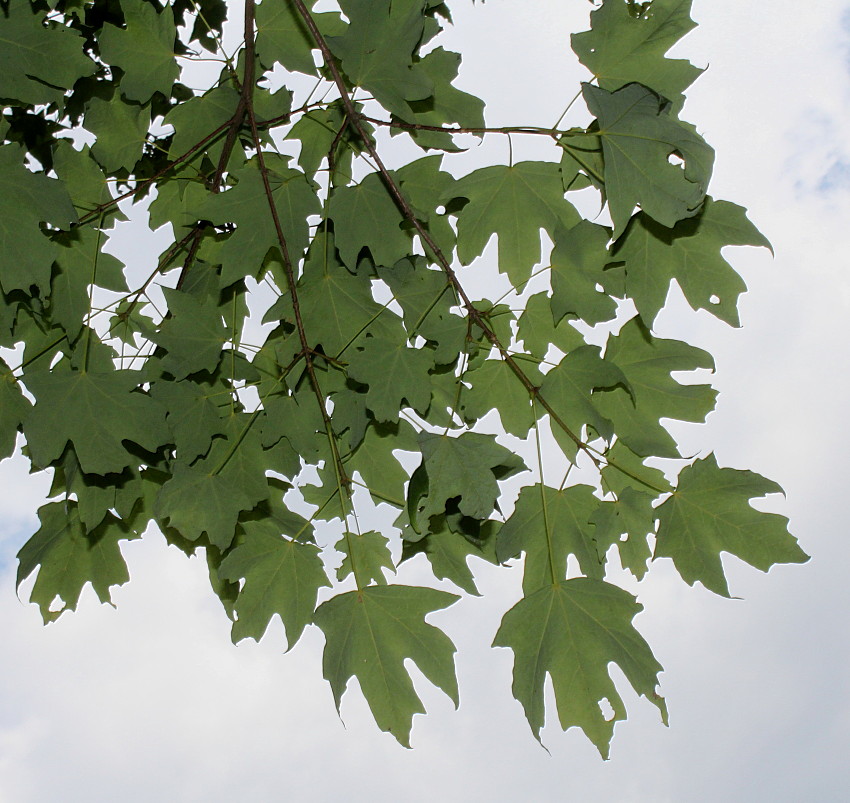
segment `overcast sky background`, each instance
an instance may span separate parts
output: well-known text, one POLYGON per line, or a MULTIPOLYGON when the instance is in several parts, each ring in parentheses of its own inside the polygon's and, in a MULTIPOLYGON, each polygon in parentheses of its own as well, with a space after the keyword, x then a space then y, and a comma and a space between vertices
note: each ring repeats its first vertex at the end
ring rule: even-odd
MULTIPOLYGON (((263 644, 230 645, 229 623, 209 588, 203 559, 189 561, 155 534, 123 547, 133 580, 112 593, 118 609, 101 606, 88 588, 77 612, 44 629, 36 608, 19 602, 14 593, 15 553, 37 526, 35 512, 47 487, 46 477, 29 477, 20 458, 0 463, 0 632, 5 656, 0 687, 0 803, 272 800, 471 801, 846 801, 850 792, 850 708, 846 523, 843 508, 847 484, 850 304, 846 234, 850 226, 850 3, 834 0, 743 3, 738 0, 695 0, 693 17, 701 24, 675 51, 708 70, 690 90, 685 112, 718 153, 711 195, 741 203, 775 246, 775 260, 764 249, 734 249, 730 256, 751 289, 741 300, 742 330, 733 330, 704 313, 692 314, 676 292, 655 326, 658 334, 687 340, 715 354, 720 402, 706 425, 675 430, 685 450, 693 454, 714 450, 721 465, 757 470, 782 484, 788 496, 764 503, 791 518, 791 528, 813 560, 804 566, 776 567, 767 576, 730 558, 726 562, 732 592, 744 600, 725 600, 680 581, 668 561, 660 561, 636 590, 646 609, 635 621, 665 668, 661 688, 670 708, 670 728, 661 726, 656 709, 621 683, 630 718, 617 726, 609 762, 575 729, 565 734, 552 722, 542 734, 551 755, 537 745, 510 690, 511 652, 488 648, 501 615, 518 597, 519 570, 479 570, 482 599, 467 599, 433 617, 456 641, 461 709, 424 683, 419 687, 430 714, 415 719, 411 752, 377 729, 356 688, 344 697, 342 726, 321 673, 321 635, 312 627, 292 653, 284 656, 281 627, 273 625, 263 644)), ((580 0, 492 0, 484 5, 454 0, 456 26, 443 41, 465 55, 459 84, 487 100, 489 124, 553 123, 585 74, 569 51, 569 32, 586 28, 589 4, 580 0)), ((551 157, 515 137, 515 158, 551 157)), ((497 158, 500 147, 468 158, 497 158)), ((415 576, 415 566, 400 573, 401 581, 415 576)))

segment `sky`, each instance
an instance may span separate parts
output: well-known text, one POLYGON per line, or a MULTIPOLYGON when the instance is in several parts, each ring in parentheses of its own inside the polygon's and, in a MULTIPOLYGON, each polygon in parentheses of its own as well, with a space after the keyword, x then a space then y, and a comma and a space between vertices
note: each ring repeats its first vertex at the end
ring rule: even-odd
MULTIPOLYGON (((700 24, 675 50, 707 70, 691 89, 684 113, 718 152, 711 194, 743 205, 774 246, 775 258, 763 249, 730 249, 728 255, 750 288, 740 301, 742 328, 734 329, 688 307, 675 289, 655 328, 658 335, 688 340, 714 354, 719 403, 705 426, 685 425, 673 432, 687 454, 715 453, 721 465, 754 470, 779 482, 787 492, 758 504, 789 517, 791 530, 813 559, 805 566, 778 566, 765 575, 729 557, 725 560, 733 601, 683 584, 668 561, 659 561, 636 591, 646 610, 634 621, 662 664, 661 688, 670 709, 670 728, 661 725, 656 709, 619 682, 630 715, 616 729, 609 762, 579 733, 548 724, 538 746, 510 692, 511 652, 489 648, 502 612, 519 597, 519 573, 479 565, 481 599, 469 598, 432 617, 458 644, 459 710, 426 683, 417 683, 429 714, 415 719, 410 752, 377 729, 356 687, 344 696, 341 720, 321 674, 322 635, 313 627, 286 656, 281 627, 273 625, 263 642, 231 645, 228 621, 208 586, 203 559, 188 560, 154 533, 123 547, 133 581, 112 591, 117 608, 101 605, 87 588, 77 611, 44 628, 37 609, 18 600, 14 591, 15 553, 37 526, 35 513, 47 488, 46 476, 29 476, 20 457, 0 463, 0 630, 5 656, 0 689, 0 803, 273 800, 318 801, 613 801, 634 802, 844 801, 850 784, 850 694, 846 523, 843 511, 850 429, 846 423, 850 381, 843 357, 850 332, 850 282, 842 235, 850 226, 850 3, 841 1, 742 3, 738 0, 695 0, 693 16, 700 24)), ((578 1, 454 1, 455 25, 443 41, 465 55, 459 85, 487 100, 489 124, 553 124, 584 75, 569 49, 569 32, 585 28, 590 4, 578 1)), ((499 155, 499 145, 486 145, 465 157, 464 172, 499 155)), ((553 158, 551 154, 516 138, 514 158, 553 158)), ((416 581, 414 565, 399 571, 399 581, 416 581)))

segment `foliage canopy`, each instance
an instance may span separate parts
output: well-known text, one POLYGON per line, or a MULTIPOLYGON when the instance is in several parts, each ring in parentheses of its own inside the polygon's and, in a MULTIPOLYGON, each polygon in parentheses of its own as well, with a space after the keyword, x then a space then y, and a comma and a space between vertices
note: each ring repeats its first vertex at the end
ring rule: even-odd
POLYGON ((663 420, 701 422, 714 407, 715 391, 677 374, 714 368, 710 354, 689 344, 656 336, 652 326, 674 279, 690 303, 735 326, 743 282, 720 252, 727 245, 770 246, 738 205, 706 196, 714 152, 678 112, 699 69, 665 53, 693 27, 689 0, 605 0, 590 13, 590 30, 572 36, 573 49, 593 77, 580 88, 590 125, 486 128, 483 102, 455 85, 461 57, 438 44, 451 12, 441 0, 342 0, 320 12, 310 0, 246 0, 241 10, 242 43, 229 52, 224 0, 8 0, 0 14, 0 206, 0 348, 0 458, 14 453, 18 431, 34 470, 52 470, 51 498, 39 511, 41 526, 19 552, 19 583, 37 571, 31 594, 47 623, 75 607, 87 582, 104 602, 129 576, 120 543, 155 530, 188 554, 204 550, 213 588, 233 622, 233 640, 261 638, 277 614, 291 648, 307 626, 318 625, 326 639, 324 671, 338 706, 350 680, 356 677, 379 726, 408 746, 412 716, 424 710, 404 662, 409 659, 457 704, 453 643, 425 618, 459 599, 447 590, 388 582, 400 560, 428 562, 434 577, 475 596, 474 560, 503 565, 523 557, 522 597, 505 615, 493 644, 515 652, 513 689, 537 738, 545 721, 544 683, 551 676, 561 727, 579 726, 604 755, 625 707, 607 668, 616 662, 631 685, 667 715, 656 685, 660 665, 632 622, 642 605, 612 581, 611 561, 642 579, 652 558, 669 557, 684 580, 729 596, 720 556, 728 552, 760 569, 807 560, 781 516, 756 511, 749 502, 780 488, 760 475, 681 455, 663 420), (451 160, 475 137, 543 137, 557 158, 490 165, 456 177, 451 160), (124 266, 109 244, 129 214, 172 237, 160 256, 124 266), (511 290, 493 299, 468 279, 467 265, 482 263, 511 290), (583 192, 607 205, 611 226, 585 219, 573 201, 583 192), (383 156, 392 136, 422 154, 391 170, 383 156), (366 531, 372 502, 396 511, 396 526, 366 531))

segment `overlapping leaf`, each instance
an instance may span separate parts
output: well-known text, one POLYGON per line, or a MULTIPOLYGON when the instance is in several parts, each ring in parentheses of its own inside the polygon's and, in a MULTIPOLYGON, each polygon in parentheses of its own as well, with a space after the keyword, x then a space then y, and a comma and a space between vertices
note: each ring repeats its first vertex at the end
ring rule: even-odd
POLYGON ((598 120, 598 136, 602 144, 604 159, 604 181, 616 237, 622 233, 636 206, 664 226, 671 227, 684 218, 692 217, 698 213, 705 197, 714 157, 713 151, 693 129, 672 115, 669 104, 649 89, 638 84, 630 84, 612 93, 585 83, 583 91, 588 107, 598 120), (684 162, 683 167, 670 162, 670 157, 676 155, 684 162))

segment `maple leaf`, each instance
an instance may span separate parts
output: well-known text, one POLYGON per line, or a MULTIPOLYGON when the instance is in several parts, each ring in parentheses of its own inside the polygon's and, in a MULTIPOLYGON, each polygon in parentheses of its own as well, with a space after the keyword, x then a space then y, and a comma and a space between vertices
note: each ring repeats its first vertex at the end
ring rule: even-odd
POLYGON ((703 72, 686 60, 665 58, 666 52, 696 25, 690 17, 691 0, 653 0, 646 12, 635 16, 623 2, 605 2, 590 14, 591 30, 571 35, 571 44, 580 61, 593 73, 602 89, 614 91, 631 82, 643 84, 673 102, 678 111, 684 99, 682 92, 703 72))
MULTIPOLYGON (((231 85, 220 85, 199 96, 171 108, 164 118, 164 124, 173 126, 174 130, 168 153, 169 159, 176 159, 182 156, 200 141, 233 117, 239 100, 239 93, 231 85)), ((205 147, 197 150, 191 161, 199 159, 206 153, 212 161, 220 160, 225 138, 220 136, 207 143, 205 147)), ((178 187, 186 182, 174 182, 178 187)))
POLYGON ((596 133, 602 142, 605 186, 615 237, 620 237, 637 204, 648 215, 666 227, 673 227, 679 220, 697 215, 703 202, 713 163, 713 151, 691 127, 671 115, 670 104, 648 89, 638 84, 630 84, 612 93, 588 84, 583 84, 584 97, 590 111, 598 118, 599 129, 596 133), (680 156, 684 163, 683 168, 669 162, 670 155, 680 156))
POLYGON ((777 563, 803 563, 810 559, 787 530, 787 518, 776 514, 759 511, 749 505, 750 499, 772 493, 783 493, 778 484, 752 472, 718 467, 714 454, 710 454, 682 470, 676 490, 658 509, 659 526, 654 557, 671 557, 678 572, 690 586, 699 581, 708 589, 728 598, 729 592, 720 557, 720 552, 728 552, 764 572, 777 563))
POLYGON ((224 435, 226 423, 223 419, 225 411, 216 404, 214 387, 189 381, 168 381, 160 380, 152 385, 151 394, 167 411, 167 422, 173 434, 178 458, 187 463, 207 454, 215 436, 224 435))
POLYGON ((136 460, 123 445, 124 440, 135 443, 151 452, 169 441, 169 432, 165 422, 165 410, 150 396, 136 389, 140 380, 138 372, 127 370, 114 370, 110 372, 72 371, 67 369, 48 372, 29 373, 25 381, 36 397, 36 403, 24 422, 24 430, 33 460, 37 465, 46 466, 61 455, 68 442, 72 443, 83 472, 100 474, 119 473, 136 460), (56 415, 56 410, 62 410, 62 417, 56 415))
POLYGON ((615 722, 626 718, 625 706, 608 672, 609 663, 616 663, 635 690, 657 706, 666 725, 667 715, 664 700, 656 694, 657 674, 662 670, 645 641, 630 622, 643 608, 632 595, 617 587, 596 579, 576 578, 544 585, 532 594, 525 597, 506 613, 492 645, 514 650, 513 694, 523 707, 531 729, 538 740, 545 720, 544 685, 547 674, 551 678, 561 727, 565 730, 573 726, 579 726, 607 759, 615 722), (614 714, 607 719, 600 706, 606 699, 614 714))
POLYGON ((522 488, 513 513, 501 529, 497 538, 496 553, 500 563, 525 552, 523 583, 523 593, 527 596, 541 587, 565 576, 568 556, 575 555, 584 574, 599 579, 604 576, 604 550, 598 550, 595 527, 589 522, 600 502, 589 485, 575 485, 559 490, 545 485, 538 484, 522 488))
MULTIPOLYGON (((260 60, 269 69, 276 63, 282 64, 286 69, 312 75, 318 72, 311 52, 317 47, 303 20, 294 7, 289 4, 269 2, 256 7, 257 36, 256 45, 260 60)), ((345 27, 338 13, 334 12, 311 13, 312 19, 324 35, 336 35, 342 33, 345 27)), ((312 8, 315 2, 307 2, 308 7, 312 8)))
POLYGON ((409 109, 408 102, 427 98, 433 94, 433 84, 421 66, 414 63, 412 55, 422 36, 424 25, 421 0, 339 0, 340 9, 351 22, 343 34, 327 37, 327 43, 334 55, 340 59, 344 71, 353 84, 362 87, 369 92, 389 111, 403 115, 409 109))
POLYGON ((87 57, 83 50, 84 41, 78 32, 58 23, 44 25, 44 10, 34 13, 30 4, 24 0, 10 0, 0 18, 0 40, 4 44, 0 49, 0 97, 17 100, 25 104, 61 103, 65 90, 71 89, 78 79, 91 75, 98 69, 97 64, 87 57))
POLYGON ((429 371, 433 364, 431 356, 425 351, 409 347, 403 339, 389 341, 374 337, 367 337, 360 348, 353 352, 349 358, 348 375, 355 380, 369 386, 366 396, 367 407, 372 411, 377 421, 397 421, 403 399, 418 412, 425 413, 431 401, 429 371))
POLYGON ((10 456, 14 453, 17 433, 30 409, 30 403, 22 393, 10 367, 0 358, 0 460, 10 456))
POLYGON ((219 565, 218 574, 223 580, 234 582, 245 579, 234 602, 235 621, 232 627, 232 638, 234 643, 246 638, 261 639, 274 615, 279 615, 283 623, 289 648, 297 642, 306 626, 312 621, 319 589, 330 585, 324 570, 317 546, 282 537, 274 521, 242 522, 245 538, 228 552, 219 565))
POLYGON ((137 537, 110 513, 99 527, 87 532, 80 519, 77 505, 74 501, 49 502, 38 510, 41 527, 24 545, 18 553, 19 563, 17 577, 18 587, 38 567, 38 575, 31 591, 30 601, 38 604, 45 623, 55 620, 67 610, 75 611, 84 585, 90 583, 102 603, 111 603, 110 587, 123 584, 131 578, 117 542, 137 537), (54 608, 53 603, 57 595, 62 601, 61 607, 54 608))
POLYGON ((343 560, 337 572, 337 579, 342 580, 352 575, 362 585, 373 583, 380 585, 386 585, 385 569, 395 574, 395 566, 388 545, 388 538, 377 532, 367 532, 360 534, 349 533, 337 542, 335 547, 343 556, 343 560))
POLYGON ((126 24, 124 29, 109 24, 104 26, 99 40, 101 57, 109 64, 120 67, 124 73, 120 82, 120 90, 127 99, 144 103, 157 91, 170 98, 172 85, 177 78, 180 71, 174 56, 174 44, 176 33, 171 6, 165 6, 159 13, 153 5, 137 0, 119 0, 126 24))
POLYGON ((175 380, 179 381, 198 371, 214 372, 221 358, 223 345, 228 339, 227 330, 216 307, 183 291, 166 288, 164 292, 172 317, 164 319, 158 332, 152 335, 152 340, 167 351, 161 363, 164 370, 173 375, 175 380))
POLYGON ((424 513, 425 517, 444 512, 446 501, 460 496, 459 509, 463 514, 476 518, 486 517, 493 511, 499 491, 496 471, 501 479, 526 469, 522 459, 483 434, 466 432, 456 438, 423 432, 418 437, 428 481, 427 502, 424 513))
POLYGON ((85 117, 86 128, 98 138, 91 149, 92 155, 103 168, 110 173, 121 169, 131 172, 136 164, 142 156, 150 123, 150 110, 146 107, 127 104, 117 94, 109 101, 94 97, 88 105, 85 117))
POLYGON ((579 332, 562 317, 556 325, 553 313, 554 295, 552 300, 544 291, 530 296, 526 302, 525 308, 518 319, 517 336, 524 346, 533 355, 545 356, 552 345, 566 353, 586 344, 579 332))
POLYGON ((662 227, 643 214, 637 215, 625 235, 618 243, 612 257, 624 261, 626 272, 626 291, 634 299, 637 308, 647 326, 651 326, 666 299, 671 280, 676 279, 692 309, 704 309, 733 326, 740 326, 737 305, 738 296, 747 289, 744 281, 722 256, 721 249, 728 245, 762 246, 772 250, 769 242, 747 218, 745 209, 733 203, 706 198, 701 214, 697 217, 681 221, 672 230, 662 227))
POLYGON ((377 501, 397 500, 400 505, 404 495, 404 485, 408 478, 408 474, 394 454, 394 450, 414 451, 418 449, 415 429, 406 421, 401 418, 398 422, 381 424, 373 422, 366 428, 361 442, 345 460, 348 471, 357 471, 377 501))
MULTIPOLYGON (((218 224, 235 223, 237 228, 222 246, 219 256, 222 264, 220 283, 223 288, 240 279, 258 272, 269 249, 278 247, 278 237, 256 159, 234 173, 239 182, 233 188, 209 197, 197 209, 197 219, 206 219, 218 224)), ((265 159, 272 196, 286 242, 290 258, 297 261, 308 243, 309 231, 306 218, 321 211, 313 184, 304 173, 288 166, 283 158, 268 154, 265 159)))
POLYGON ((604 289, 609 280, 604 269, 610 261, 607 245, 611 234, 609 228, 586 221, 582 221, 574 227, 556 237, 551 257, 551 270, 552 292, 551 304, 552 314, 556 323, 569 313, 592 325, 612 319, 616 311, 616 303, 604 289))
MULTIPOLYGON (((502 359, 493 359, 484 362, 473 370, 464 373, 464 379, 471 387, 461 392, 461 410, 465 420, 473 422, 481 418, 493 409, 497 410, 505 431, 520 438, 526 437, 535 420, 534 410, 529 392, 516 378, 511 368, 502 359)), ((524 365, 523 369, 528 377, 539 385, 543 378, 535 365, 524 365)))
POLYGON ((406 659, 412 660, 426 678, 449 696, 458 706, 458 692, 453 659, 455 648, 450 639, 440 630, 424 621, 426 614, 448 607, 459 598, 455 595, 430 588, 389 585, 369 587, 335 596, 318 607, 314 619, 326 636, 323 667, 324 676, 330 683, 338 710, 349 679, 355 676, 380 729, 391 733, 403 746, 408 747, 413 714, 425 712, 404 664, 406 659))
POLYGON ((529 278, 532 266, 541 261, 540 229, 546 230, 551 236, 558 227, 570 228, 580 221, 575 209, 565 198, 558 165, 547 162, 521 162, 510 167, 498 165, 479 169, 458 180, 442 197, 445 202, 465 197, 469 202, 458 212, 458 256, 462 264, 467 265, 480 255, 493 235, 498 234, 499 271, 507 274, 514 285, 518 286, 529 278))
POLYGON ((417 541, 404 540, 402 561, 423 553, 429 563, 436 578, 449 580, 469 594, 480 596, 468 563, 469 557, 474 556, 493 564, 497 563, 495 547, 497 531, 502 524, 493 520, 486 520, 482 523, 456 514, 432 517, 426 534, 416 534, 417 541))
MULTIPOLYGON (((614 432, 611 422, 597 409, 594 391, 603 388, 609 388, 621 385, 628 387, 627 379, 621 370, 613 363, 601 358, 598 347, 586 345, 568 353, 558 365, 546 374, 539 392, 555 410, 558 416, 575 435, 579 434, 585 425, 589 425, 604 438, 610 438, 614 432)), ((576 447, 573 441, 565 436, 557 422, 553 422, 552 430, 568 457, 574 455, 576 447)))
POLYGON ((56 226, 67 227, 78 219, 65 187, 61 181, 29 171, 22 162, 22 153, 16 145, 0 145, 0 175, 3 181, 3 191, 0 195, 0 289, 7 294, 17 289, 28 291, 32 284, 47 290, 49 284, 52 264, 58 248, 41 232, 40 223, 46 221, 56 226))
POLYGON ((391 265, 408 253, 411 244, 409 235, 401 229, 403 217, 385 187, 378 173, 370 173, 357 185, 337 189, 331 201, 330 217, 334 220, 335 243, 343 262, 351 271, 356 268, 359 254, 363 247, 367 247, 375 263, 382 265, 391 265))
MULTIPOLYGON (((485 125, 483 101, 476 97, 454 87, 452 83, 457 77, 461 61, 460 54, 447 51, 441 47, 435 47, 416 64, 433 83, 432 95, 424 100, 408 102, 409 110, 398 109, 397 114, 406 121, 425 126, 441 126, 454 123, 465 128, 479 128, 485 125)), ((453 143, 451 134, 435 131, 405 129, 419 146, 425 148, 437 148, 449 152, 462 150, 453 143)))
POLYGON ((469 326, 465 318, 453 312, 454 295, 443 271, 429 270, 424 263, 424 257, 405 257, 390 267, 379 267, 378 274, 389 286, 395 299, 402 306, 404 324, 410 337, 420 335, 435 344, 433 359, 436 364, 448 364, 455 360, 464 346, 469 326))
POLYGON ((83 322, 90 309, 89 294, 90 284, 121 292, 129 290, 123 271, 124 264, 112 255, 102 252, 103 237, 90 228, 77 228, 71 232, 57 236, 54 241, 57 245, 56 262, 59 269, 54 275, 51 286, 52 292, 52 319, 63 327, 72 341, 76 339, 83 327, 83 322))
POLYGON ((186 539, 195 541, 206 531, 211 542, 220 549, 226 549, 233 540, 236 524, 241 512, 250 510, 267 498, 269 493, 265 473, 266 463, 254 416, 243 413, 234 413, 223 421, 226 438, 215 438, 208 454, 190 465, 182 461, 175 461, 172 467, 172 477, 163 486, 156 500, 155 513, 164 519, 186 539))
POLYGON ((591 516, 590 521, 595 527, 595 539, 600 553, 613 543, 617 545, 622 567, 630 571, 639 581, 647 572, 647 563, 652 554, 646 537, 655 530, 655 513, 652 505, 654 497, 630 487, 624 487, 618 494, 616 499, 602 502, 591 516))
POLYGON ((299 292, 301 313, 308 342, 313 346, 320 344, 326 354, 337 357, 368 328, 374 333, 381 330, 375 325, 384 308, 373 300, 369 279, 362 275, 352 275, 315 241, 304 271, 299 292))
POLYGON ((680 456, 673 439, 659 421, 661 417, 700 423, 714 407, 717 392, 708 385, 681 384, 672 378, 671 372, 714 368, 714 361, 707 352, 679 341, 652 337, 637 316, 625 324, 617 336, 609 337, 604 357, 623 372, 631 392, 617 388, 594 394, 594 403, 601 414, 612 421, 618 436, 632 451, 643 456, 654 455, 673 458, 680 456))

